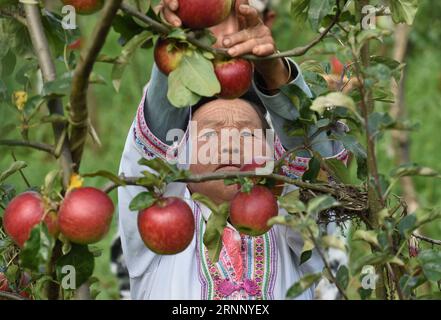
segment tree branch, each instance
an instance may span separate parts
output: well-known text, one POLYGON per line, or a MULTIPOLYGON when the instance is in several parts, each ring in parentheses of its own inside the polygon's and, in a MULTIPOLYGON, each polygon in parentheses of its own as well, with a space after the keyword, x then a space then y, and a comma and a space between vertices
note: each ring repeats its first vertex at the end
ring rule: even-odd
POLYGON ((36 142, 32 142, 21 140, 0 140, 0 145, 8 146, 13 147, 26 147, 46 152, 55 156, 55 154, 54 147, 50 145, 42 143, 36 142))
MULTIPOLYGON (((44 82, 54 81, 56 78, 56 71, 51 54, 47 38, 45 34, 41 19, 40 11, 38 3, 36 4, 23 4, 25 10, 28 29, 35 52, 38 59, 44 82)), ((60 160, 63 171, 63 182, 65 189, 68 185, 72 171, 72 159, 69 147, 68 139, 66 139, 61 148, 60 160)), ((48 107, 50 114, 64 115, 63 105, 61 99, 57 98, 53 98, 48 101, 48 107)), ((52 123, 56 143, 62 135, 65 129, 65 125, 62 123, 52 123)))
POLYGON ((0 300, 2 300, 1 298, 3 298, 7 300, 29 300, 17 294, 3 291, 0 291, 0 296, 0 300))
MULTIPOLYGON (((312 48, 322 41, 330 31, 338 22, 342 12, 341 11, 340 6, 337 5, 337 11, 333 20, 330 24, 319 36, 314 39, 307 45, 264 57, 260 57, 253 55, 243 55, 242 58, 256 61, 259 60, 265 60, 276 59, 286 57, 295 57, 304 55, 312 48)), ((134 8, 124 3, 121 5, 121 9, 128 14, 137 18, 150 25, 151 29, 161 34, 166 35, 172 30, 171 27, 156 21, 153 19, 139 12, 134 8)), ((198 40, 193 32, 191 32, 186 34, 186 40, 190 43, 201 49, 214 53, 214 54, 228 56, 226 49, 222 49, 214 48, 198 40)))
POLYGON ((423 241, 427 242, 434 245, 440 245, 441 247, 441 240, 436 240, 419 234, 413 233, 413 237, 414 236, 419 239, 423 241))
MULTIPOLYGON (((319 184, 315 184, 303 181, 299 179, 293 179, 283 175, 273 173, 266 175, 259 175, 259 177, 272 179, 296 186, 299 188, 311 190, 322 193, 332 195, 344 203, 356 204, 360 204, 362 200, 361 197, 353 196, 349 195, 343 191, 345 189, 338 188, 337 185, 319 184)), ((176 180, 173 182, 192 183, 198 183, 216 180, 221 180, 239 178, 252 178, 256 176, 256 172, 253 171, 249 172, 219 172, 207 174, 199 174, 191 175, 185 178, 176 180)), ((143 177, 128 177, 120 176, 119 179, 124 182, 124 185, 111 181, 103 189, 104 192, 109 193, 121 186, 144 186, 143 184, 138 181, 143 177)), ((367 207, 365 204, 360 207, 367 207)), ((150 185, 144 185, 146 187, 150 187, 150 185)), ((360 188, 360 193, 364 191, 360 188)), ((356 185, 351 187, 356 188, 356 185)))
POLYGON ((105 42, 112 25, 113 20, 123 0, 108 0, 104 8, 104 12, 99 22, 93 32, 89 46, 82 52, 81 58, 74 72, 72 83, 72 89, 70 99, 71 108, 70 115, 72 129, 71 138, 71 148, 73 161, 75 164, 75 171, 79 170, 81 159, 89 128, 88 121, 87 94, 89 83, 89 77, 92 72, 94 64, 105 42))

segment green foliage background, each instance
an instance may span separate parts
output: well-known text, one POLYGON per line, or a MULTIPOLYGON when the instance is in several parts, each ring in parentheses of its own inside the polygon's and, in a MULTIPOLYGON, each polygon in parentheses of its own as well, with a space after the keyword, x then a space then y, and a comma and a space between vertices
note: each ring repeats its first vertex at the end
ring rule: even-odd
MULTIPOLYGON (((441 14, 441 3, 425 0, 421 4, 411 35, 410 51, 407 61, 408 74, 406 84, 406 101, 409 117, 414 123, 419 123, 419 129, 411 134, 411 152, 413 161, 441 171, 441 136, 438 132, 441 122, 441 48, 439 44, 441 40, 441 23, 438 18, 441 14)), ((128 131, 141 98, 143 86, 148 82, 152 65, 152 50, 137 50, 123 77, 120 92, 116 93, 113 89, 109 65, 98 63, 94 71, 103 77, 107 84, 92 86, 89 99, 92 121, 104 145, 100 149, 89 139, 82 167, 82 172, 92 172, 101 169, 117 172, 121 155, 128 131)), ((119 297, 116 279, 110 269, 110 245, 117 231, 117 220, 115 215, 111 233, 97 245, 104 250, 98 261, 94 276, 100 280, 91 287, 98 294, 96 299, 114 299, 119 297)), ((282 5, 277 9, 278 17, 274 32, 279 49, 282 50, 306 43, 315 35, 306 27, 300 28, 291 20, 284 0, 282 5)), ((28 165, 24 172, 32 185, 41 185, 47 172, 56 167, 51 159, 45 154, 24 149, 15 149, 15 154, 19 160, 27 161, 28 165)), ((441 205, 441 180, 414 178, 421 205, 431 207, 441 205)), ((390 134, 379 147, 380 172, 388 172, 394 166, 390 150, 390 134)), ((118 34, 112 32, 103 51, 108 56, 117 56, 122 50, 118 43, 118 34)), ((99 15, 80 17, 80 23, 86 40, 99 15)), ((319 46, 296 62, 312 59, 324 61, 329 60, 329 55, 323 55, 323 46, 319 46)), ((8 107, 0 104, 0 118, 2 123, 15 122, 16 112, 8 107)), ((12 161, 10 150, 0 146, 0 171, 5 170, 12 161)), ((30 140, 51 141, 52 135, 49 128, 34 130, 30 140)), ((441 223, 434 223, 424 230, 427 235, 439 239, 441 235, 441 223)), ((0 137, 19 138, 19 129, 12 127, 0 132, 0 137)), ((18 174, 7 181, 17 186, 19 191, 27 188, 18 174)), ((105 182, 102 178, 86 179, 86 185, 102 186, 105 182)), ((63 70, 63 61, 58 61, 58 70, 63 70)), ((392 44, 383 44, 391 52, 392 44)), ((111 196, 116 203, 116 191, 111 196)), ((20 67, 19 61, 16 68, 20 67)))

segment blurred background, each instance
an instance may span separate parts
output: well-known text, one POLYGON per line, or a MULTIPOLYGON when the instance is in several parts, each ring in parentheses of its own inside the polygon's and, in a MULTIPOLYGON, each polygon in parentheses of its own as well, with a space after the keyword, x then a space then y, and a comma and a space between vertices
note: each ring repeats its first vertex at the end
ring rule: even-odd
MULTIPOLYGON (((441 43, 441 2, 422 0, 416 20, 408 35, 409 44, 404 59, 406 64, 403 103, 407 117, 413 123, 418 124, 418 128, 410 133, 405 148, 409 149, 411 161, 441 171, 441 135, 438 131, 441 127, 441 43)), ((90 90, 89 101, 91 120, 102 141, 102 148, 97 147, 89 138, 82 165, 82 172, 92 172, 102 169, 117 173, 121 155, 128 131, 141 98, 143 88, 149 79, 153 61, 151 49, 137 51, 123 76, 119 93, 113 89, 111 77, 111 65, 97 62, 94 71, 105 80, 105 84, 93 85, 90 90)), ((277 16, 274 32, 279 51, 308 43, 315 35, 307 25, 300 27, 294 22, 289 14, 289 1, 281 0, 274 6, 277 16)), ((117 280, 110 268, 110 246, 117 230, 116 215, 112 230, 104 240, 96 245, 104 251, 98 259, 94 276, 99 280, 91 287, 98 299, 119 299, 117 280)), ((32 185, 41 185, 46 174, 57 167, 51 158, 42 153, 18 148, 14 150, 17 159, 27 162, 28 167, 23 171, 32 185)), ((416 204, 422 207, 441 206, 441 180, 416 178, 411 181, 414 186, 416 204)), ((380 171, 386 173, 396 166, 397 154, 393 147, 394 143, 401 138, 388 133, 381 141, 378 152, 380 171)), ((338 43, 318 46, 305 56, 297 59, 299 63, 312 59, 327 62, 338 43)), ((112 30, 103 52, 109 56, 118 56, 121 52, 117 33, 112 30)), ((99 15, 79 17, 80 28, 86 41, 99 15)), ((5 170, 12 161, 11 150, 0 146, 0 171, 5 170)), ((18 114, 11 109, 0 105, 0 118, 2 123, 14 122, 18 114)), ((50 130, 31 130, 31 140, 51 141, 52 135, 50 130)), ((441 222, 427 226, 423 231, 427 235, 437 239, 441 239, 441 222)), ((18 129, 10 126, 0 131, 0 137, 11 139, 20 137, 18 129)), ((394 41, 386 42, 378 45, 378 49, 390 56, 394 57, 394 41)), ((27 188, 19 174, 7 181, 16 186, 19 192, 27 188)), ((86 185, 103 186, 106 181, 99 178, 85 180, 86 185)), ((63 73, 65 69, 62 61, 58 61, 58 70, 63 73)), ((111 195, 116 204, 116 192, 111 195)), ((15 68, 20 68, 19 60, 15 68)))

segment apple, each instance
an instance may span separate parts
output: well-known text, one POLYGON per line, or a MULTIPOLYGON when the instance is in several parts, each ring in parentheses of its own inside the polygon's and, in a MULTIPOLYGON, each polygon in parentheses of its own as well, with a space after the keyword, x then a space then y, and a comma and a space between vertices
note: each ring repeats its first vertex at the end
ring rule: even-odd
POLYGON ((251 86, 253 74, 253 68, 251 63, 244 59, 219 60, 215 60, 214 65, 215 73, 221 85, 221 91, 218 96, 224 99, 235 99, 245 94, 251 86))
POLYGON ((70 5, 74 7, 76 11, 76 13, 83 15, 87 15, 92 14, 102 9, 104 5, 104 0, 62 0, 63 5, 70 5))
POLYGON ((193 238, 195 229, 195 224, 192 210, 185 201, 176 197, 169 197, 158 200, 155 204, 148 208, 139 212, 138 217, 138 229, 141 237, 146 246, 152 251, 158 254, 165 255, 171 255, 176 254, 185 250, 191 242, 193 238))
POLYGON ((183 26, 192 29, 202 29, 211 27, 219 24, 225 20, 230 15, 234 0, 179 0, 179 7, 177 11, 178 16, 182 22, 183 26))
POLYGON ((77 50, 81 50, 81 49, 83 45, 82 40, 83 39, 79 38, 73 41, 69 44, 68 44, 67 48, 70 50, 74 51, 77 50))
MULTIPOLYGON (((41 196, 36 192, 25 192, 15 197, 8 205, 5 211, 3 219, 3 225, 7 235, 20 247, 24 246, 25 242, 29 239, 32 228, 41 222, 44 216, 45 210, 44 202, 41 196)), ((50 234, 54 236, 58 236, 58 223, 56 213, 51 211, 46 214, 44 219, 50 234)))
POLYGON ((9 287, 8 281, 6 277, 3 273, 0 272, 0 291, 7 292, 9 292, 10 288, 9 287))
MULTIPOLYGON (((243 165, 240 170, 242 172, 247 172, 256 171, 257 168, 264 168, 266 164, 265 163, 261 164, 259 164, 254 161, 252 163, 243 165)), ((277 184, 272 188, 271 189, 272 193, 276 196, 280 196, 283 192, 284 184, 277 181, 276 182, 277 184)), ((257 176, 256 178, 252 178, 252 180, 256 185, 261 179, 261 178, 257 176)))
POLYGON ((179 42, 175 40, 171 39, 158 38, 154 51, 154 58, 157 65, 159 69, 166 75, 168 75, 178 67, 186 50, 187 45, 179 42))
POLYGON ((230 220, 233 225, 239 232, 252 236, 258 236, 267 232, 270 228, 267 224, 268 220, 278 215, 278 206, 276 198, 268 188, 260 185, 255 185, 249 193, 245 192, 239 192, 232 200, 230 208, 230 220))
POLYGON ((344 65, 337 57, 333 56, 330 61, 331 63, 331 70, 332 74, 338 75, 340 76, 343 74, 345 66, 344 65))
POLYGON ((60 207, 59 214, 59 226, 62 234, 73 243, 82 244, 91 244, 99 241, 108 233, 112 220, 114 210, 114 206, 108 195, 102 191, 98 189, 90 187, 85 187, 72 190, 67 194, 60 207))
MULTIPOLYGON (((20 282, 18 290, 19 290, 19 295, 25 298, 30 299, 31 297, 27 290, 30 286, 31 284, 31 280, 30 276, 26 273, 23 273, 20 282)), ((0 272, 0 291, 12 293, 13 291, 9 284, 9 282, 5 275, 6 274, 4 274, 0 272)))

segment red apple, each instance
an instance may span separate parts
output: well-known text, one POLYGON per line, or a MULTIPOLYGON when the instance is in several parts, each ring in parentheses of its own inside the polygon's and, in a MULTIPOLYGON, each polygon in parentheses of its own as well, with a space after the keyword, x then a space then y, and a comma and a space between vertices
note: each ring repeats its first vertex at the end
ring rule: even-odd
POLYGON ((221 86, 221 91, 218 97, 225 99, 234 99, 238 98, 244 94, 248 91, 250 87, 252 82, 253 72, 252 64, 248 61, 243 59, 232 59, 228 60, 215 60, 214 63, 215 72, 221 86))
MULTIPOLYGON (((30 300, 31 296, 27 291, 31 284, 31 279, 27 273, 23 273, 20 282, 18 290, 19 290, 19 295, 30 300)), ((3 273, 0 272, 0 291, 13 293, 11 292, 13 292, 6 277, 3 273)))
POLYGON ((111 200, 106 193, 98 189, 90 187, 85 187, 72 190, 66 196, 61 205, 59 212, 59 225, 61 233, 72 242, 79 244, 91 244, 99 241, 108 233, 112 220, 114 210, 114 206, 111 200))
MULTIPOLYGON (((251 171, 255 171, 258 168, 264 168, 266 164, 265 163, 261 164, 257 164, 254 160, 251 164, 246 164, 241 167, 240 171, 245 172, 251 171)), ((284 184, 277 181, 276 180, 276 184, 271 190, 274 195, 275 196, 279 196, 283 193, 284 184)), ((258 177, 257 177, 252 179, 253 183, 257 183, 262 179, 258 177)))
POLYGON ((80 50, 82 48, 83 42, 82 44, 82 40, 83 39, 79 38, 73 41, 69 44, 68 44, 67 48, 70 50, 74 51, 76 50, 80 50))
POLYGON ((7 292, 9 292, 9 286, 8 281, 6 277, 3 273, 0 272, 0 291, 7 292))
POLYGON ((341 76, 343 74, 345 66, 344 65, 337 57, 333 56, 332 58, 331 56, 331 71, 333 74, 341 76))
POLYGON ((147 247, 155 253, 163 255, 169 255, 176 254, 185 250, 193 239, 195 228, 193 213, 191 209, 186 202, 181 199, 174 197, 159 199, 153 206, 139 212, 138 219, 138 228, 142 239, 147 247))
POLYGON ((158 67, 164 74, 168 75, 178 67, 181 61, 186 49, 186 44, 184 44, 172 39, 159 38, 155 46, 154 53, 154 58, 156 63, 158 67))
POLYGON ((195 29, 202 29, 211 27, 219 24, 225 20, 230 15, 232 8, 233 0, 179 0, 179 7, 177 13, 178 16, 181 20, 184 27, 195 29))
POLYGON ((239 232, 253 236, 258 236, 267 232, 270 228, 267 224, 269 219, 278 215, 278 206, 276 198, 269 189, 263 186, 257 185, 252 188, 250 193, 240 192, 235 196, 231 203, 230 210, 230 219, 232 224, 239 232))
POLYGON ((76 13, 84 15, 87 15, 92 14, 102 9, 104 5, 104 0, 62 0, 63 5, 70 5, 76 8, 76 13))
MULTIPOLYGON (((42 221, 45 212, 44 201, 38 193, 34 192, 25 192, 14 198, 7 206, 3 219, 4 228, 7 234, 18 246, 23 247, 26 241, 29 239, 32 228, 42 221)), ((44 220, 48 228, 50 234, 57 237, 58 231, 58 224, 55 212, 49 212, 46 216, 44 220)))

